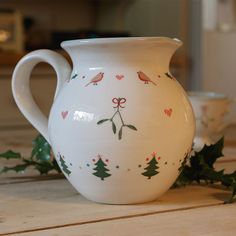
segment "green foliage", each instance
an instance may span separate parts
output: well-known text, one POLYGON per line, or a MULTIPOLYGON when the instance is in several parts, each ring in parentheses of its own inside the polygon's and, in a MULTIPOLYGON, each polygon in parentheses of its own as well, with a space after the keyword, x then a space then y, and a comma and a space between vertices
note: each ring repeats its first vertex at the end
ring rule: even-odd
POLYGON ((37 170, 38 170, 40 174, 48 174, 51 170, 56 170, 59 174, 61 171, 57 163, 53 158, 51 154, 51 148, 47 141, 40 135, 38 135, 34 141, 33 139, 33 148, 31 154, 29 158, 22 157, 20 153, 9 150, 5 152, 0 154, 0 158, 9 159, 18 159, 20 163, 13 166, 4 166, 1 170, 0 168, 0 173, 5 173, 10 171, 21 172, 25 171, 28 167, 32 166, 37 170))
POLYGON ((178 169, 179 173, 180 171, 181 173, 186 165, 188 157, 188 155, 190 154, 186 153, 184 158, 182 162, 181 161, 181 165, 178 169))
POLYGON ((20 159, 21 158, 21 154, 19 153, 14 152, 10 150, 9 150, 5 152, 0 154, 0 158, 11 159, 20 159))
POLYGON ((33 139, 33 148, 31 154, 31 158, 35 157, 37 160, 46 161, 50 160, 51 156, 51 148, 49 144, 45 139, 43 136, 39 135, 39 137, 38 135, 34 141, 33 139))
POLYGON ((230 174, 224 174, 224 170, 216 171, 214 168, 214 164, 219 158, 223 157, 222 151, 224 146, 224 140, 222 137, 218 142, 214 144, 209 146, 205 145, 201 151, 197 152, 192 156, 190 157, 189 164, 184 166, 181 173, 177 179, 173 187, 182 186, 190 184, 194 182, 200 183, 213 184, 219 183, 223 186, 228 187, 231 191, 231 197, 224 203, 229 203, 233 202, 236 197, 236 171, 230 174))

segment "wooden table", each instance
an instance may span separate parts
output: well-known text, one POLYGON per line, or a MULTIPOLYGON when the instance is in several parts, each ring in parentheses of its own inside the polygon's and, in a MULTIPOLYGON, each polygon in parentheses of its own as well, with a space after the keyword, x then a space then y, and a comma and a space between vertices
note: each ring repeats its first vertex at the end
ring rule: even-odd
MULTIPOLYGON (((86 236, 93 235, 100 236, 113 235, 126 236, 141 235, 155 236, 160 235, 179 235, 183 236, 188 235, 221 235, 225 236, 236 235, 236 204, 223 204, 224 200, 229 196, 229 192, 221 188, 193 185, 183 188, 169 190, 166 194, 154 202, 136 205, 112 205, 98 204, 87 200, 76 192, 66 180, 61 175, 39 176, 32 169, 25 173, 17 175, 13 173, 0 176, 0 235, 18 235, 27 236, 31 235, 50 236, 57 235, 76 236, 81 235, 86 236)), ((31 128, 15 132, 15 130, 1 131, 0 136, 0 152, 9 148, 13 148, 27 154, 30 149, 30 142, 36 133, 31 128)), ((236 147, 235 142, 228 140, 227 146, 224 150, 225 155, 224 159, 216 164, 217 169, 225 168, 228 172, 236 169, 236 147)), ((4 165, 2 161, 0 165, 4 165)))

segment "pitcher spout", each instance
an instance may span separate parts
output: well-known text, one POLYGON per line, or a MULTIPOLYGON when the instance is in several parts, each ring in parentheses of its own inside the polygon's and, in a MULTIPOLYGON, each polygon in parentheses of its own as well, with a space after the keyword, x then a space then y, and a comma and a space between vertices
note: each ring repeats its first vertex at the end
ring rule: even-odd
POLYGON ((175 47, 175 51, 183 45, 182 41, 176 38, 173 38, 172 40, 171 38, 173 46, 175 47))

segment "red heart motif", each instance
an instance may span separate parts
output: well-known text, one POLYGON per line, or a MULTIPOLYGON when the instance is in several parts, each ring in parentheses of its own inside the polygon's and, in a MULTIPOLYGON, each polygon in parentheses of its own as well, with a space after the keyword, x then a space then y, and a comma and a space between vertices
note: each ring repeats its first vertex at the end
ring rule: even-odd
POLYGON ((124 78, 124 75, 116 75, 116 79, 120 80, 124 78))
POLYGON ((164 113, 168 116, 170 117, 172 115, 172 111, 174 111, 170 108, 168 109, 164 109, 164 113))
POLYGON ((68 113, 68 111, 62 111, 61 114, 63 119, 65 119, 67 117, 68 113))

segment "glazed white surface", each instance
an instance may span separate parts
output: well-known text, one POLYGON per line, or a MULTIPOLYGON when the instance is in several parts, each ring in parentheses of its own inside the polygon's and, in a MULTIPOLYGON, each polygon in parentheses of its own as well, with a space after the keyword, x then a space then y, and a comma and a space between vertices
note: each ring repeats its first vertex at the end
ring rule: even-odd
MULTIPOLYGON (((18 105, 27 118, 48 140, 52 146, 56 159, 61 167, 60 155, 62 155, 70 173, 64 173, 71 183, 82 195, 94 201, 115 204, 126 204, 139 203, 153 200, 168 190, 179 174, 179 169, 186 155, 190 152, 195 129, 195 120, 191 106, 185 92, 176 80, 166 75, 169 71, 169 62, 173 53, 180 45, 179 41, 163 38, 158 42, 158 38, 147 42, 143 40, 139 41, 130 39, 117 43, 109 39, 106 44, 102 45, 93 40, 93 44, 86 43, 81 45, 71 42, 65 43, 65 49, 71 56, 73 63, 73 69, 70 74, 65 62, 54 64, 64 70, 63 82, 58 90, 50 113, 48 129, 48 136, 39 128, 42 120, 32 116, 34 105, 30 111, 26 112, 24 99, 29 99, 27 95, 20 100, 21 92, 14 81, 19 80, 27 67, 21 68, 21 63, 28 64, 22 59, 13 77, 13 92, 18 105), (117 130, 114 135, 111 122, 107 121, 101 124, 96 124, 99 120, 111 118, 117 109, 118 104, 114 103, 119 98, 123 98, 123 103, 119 109, 125 124, 134 125, 137 131, 124 126, 121 140, 118 136, 118 131, 122 124, 120 117, 115 115, 114 121, 117 130), (110 175, 103 179, 95 175, 95 167, 99 157, 103 160, 110 175), (155 170, 150 178, 142 174, 150 161, 154 156, 157 162, 155 170), (104 73, 97 85, 87 84, 100 73, 104 73), (139 78, 137 72, 142 71, 152 82, 147 83, 139 78)), ((37 55, 36 51, 32 59, 37 55)))

